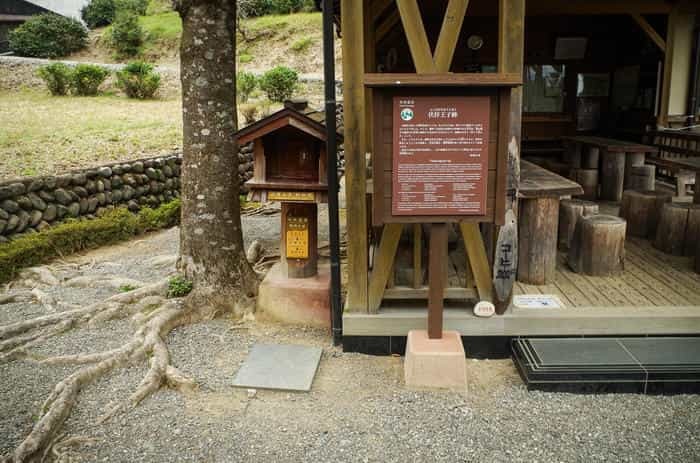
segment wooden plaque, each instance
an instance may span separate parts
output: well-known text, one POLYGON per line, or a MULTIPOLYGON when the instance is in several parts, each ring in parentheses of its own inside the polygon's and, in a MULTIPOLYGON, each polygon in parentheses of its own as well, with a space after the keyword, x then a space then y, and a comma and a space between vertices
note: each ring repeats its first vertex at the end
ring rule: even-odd
MULTIPOLYGON (((508 138, 505 132, 509 126, 510 108, 510 88, 443 87, 439 89, 420 87, 383 87, 373 89, 372 200, 372 226, 380 226, 387 223, 432 223, 487 222, 499 224, 504 222, 507 181, 508 138), (437 112, 438 124, 421 122, 430 118, 430 111, 437 112), (412 120, 405 121, 400 114, 405 109, 412 111, 412 120), (470 126, 449 130, 450 119, 458 119, 455 125, 470 126), (402 127, 411 134, 402 140, 401 133, 402 127), (432 170, 438 170, 438 176, 433 176, 432 170), (418 120, 418 124, 407 124, 418 120)), ((405 112, 404 117, 411 118, 411 112, 405 112)))
POLYGON ((393 133, 392 212, 393 216, 416 215, 446 216, 484 215, 486 211, 490 98, 483 96, 435 97, 431 96, 393 96, 393 133))

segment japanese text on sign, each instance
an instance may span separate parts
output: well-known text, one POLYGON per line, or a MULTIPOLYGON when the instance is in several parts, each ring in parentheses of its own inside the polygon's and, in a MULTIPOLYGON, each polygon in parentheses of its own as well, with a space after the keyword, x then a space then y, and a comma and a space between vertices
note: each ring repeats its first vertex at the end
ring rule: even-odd
POLYGON ((393 178, 392 215, 484 215, 486 211, 490 99, 487 97, 395 97, 393 103, 393 178))

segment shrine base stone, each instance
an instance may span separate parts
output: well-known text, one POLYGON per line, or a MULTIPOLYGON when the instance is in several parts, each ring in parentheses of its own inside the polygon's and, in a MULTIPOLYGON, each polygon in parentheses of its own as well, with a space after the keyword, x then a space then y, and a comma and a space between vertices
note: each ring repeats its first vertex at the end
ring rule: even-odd
POLYGON ((330 269, 329 265, 318 264, 318 275, 307 278, 289 278, 284 275, 280 264, 278 263, 271 268, 260 285, 256 305, 257 313, 271 319, 290 324, 330 328, 330 269))
POLYGON ((466 387, 466 357, 460 334, 455 331, 444 331, 441 339, 429 339, 426 330, 413 330, 408 333, 404 369, 406 385, 410 387, 424 387, 457 389, 466 387))

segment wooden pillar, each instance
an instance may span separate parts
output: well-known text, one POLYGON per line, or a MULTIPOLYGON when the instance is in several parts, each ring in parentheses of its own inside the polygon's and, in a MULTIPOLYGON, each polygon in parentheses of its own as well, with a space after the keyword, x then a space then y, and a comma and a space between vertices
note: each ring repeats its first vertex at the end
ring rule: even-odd
POLYGON ((443 325, 443 316, 444 290, 446 283, 444 268, 448 257, 447 252, 448 242, 447 224, 441 223, 431 225, 429 243, 429 276, 428 323, 428 335, 430 339, 439 339, 442 337, 443 325))
POLYGON ((684 11, 681 2, 676 5, 668 18, 668 30, 666 40, 666 48, 658 125, 665 127, 669 127, 669 117, 686 114, 691 71, 692 42, 693 32, 695 21, 695 15, 684 11))
POLYGON ((285 275, 289 278, 308 278, 317 274, 318 249, 317 242, 317 203, 296 203, 282 202, 281 209, 281 237, 280 250, 282 268, 285 275))
MULTIPOLYGON (((519 185, 522 108, 522 87, 516 87, 511 90, 509 124, 506 141, 508 148, 508 170, 506 192, 506 213, 513 223, 499 229, 494 261, 498 262, 512 258, 513 249, 518 249, 518 242, 508 242, 517 240, 517 223, 518 209, 517 192, 519 185)), ((513 73, 523 75, 524 57, 524 36, 525 0, 499 0, 499 40, 498 73, 513 73)), ((493 279, 498 281, 494 284, 495 292, 494 303, 498 314, 503 314, 509 306, 512 299, 512 292, 515 275, 508 275, 508 279, 502 275, 496 274, 493 279)), ((556 249, 556 230, 554 240, 556 249)))
POLYGON ((344 100, 344 137, 347 222, 348 245, 347 252, 347 271, 348 277, 345 310, 357 312, 368 312, 368 256, 366 188, 366 142, 364 116, 364 65, 365 61, 364 48, 363 2, 355 0, 341 0, 342 44, 344 100))

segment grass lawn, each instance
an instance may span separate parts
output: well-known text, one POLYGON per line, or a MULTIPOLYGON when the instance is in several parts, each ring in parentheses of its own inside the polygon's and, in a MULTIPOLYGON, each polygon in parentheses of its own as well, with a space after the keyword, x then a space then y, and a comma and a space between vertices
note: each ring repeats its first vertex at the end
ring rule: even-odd
MULTIPOLYGON (((322 16, 320 12, 283 15, 272 15, 242 20, 241 27, 245 35, 238 34, 237 52, 240 68, 248 71, 263 72, 277 65, 284 65, 295 69, 301 73, 315 73, 320 75, 322 71, 322 16)), ((146 16, 138 18, 145 35, 139 58, 155 63, 176 66, 179 61, 179 45, 182 26, 178 13, 168 10, 168 3, 153 2, 146 16)), ((69 58, 83 61, 104 62, 127 61, 116 57, 109 44, 110 26, 90 32, 93 39, 90 47, 75 54, 69 58)), ((340 71, 340 41, 337 41, 337 66, 340 71)))
POLYGON ((22 176, 49 174, 111 161, 132 159, 171 151, 180 145, 182 132, 181 107, 179 99, 169 99, 144 101, 128 99, 120 96, 74 97, 53 97, 44 92, 32 90, 9 92, 0 90, 0 180, 22 176))

